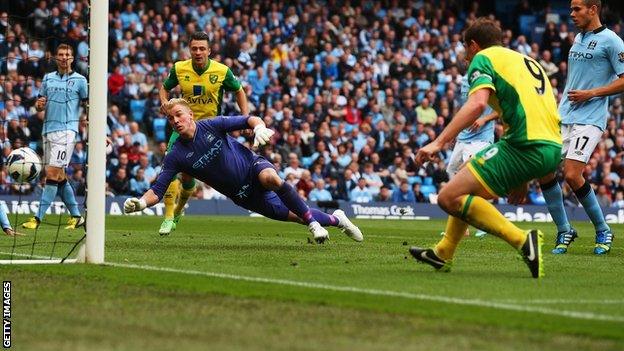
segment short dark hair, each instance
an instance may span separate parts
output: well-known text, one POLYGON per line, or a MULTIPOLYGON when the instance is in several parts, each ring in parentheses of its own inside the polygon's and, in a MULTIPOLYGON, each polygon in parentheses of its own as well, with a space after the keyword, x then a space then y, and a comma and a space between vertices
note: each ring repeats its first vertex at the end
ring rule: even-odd
POLYGON ((72 56, 73 54, 73 47, 67 44, 63 43, 57 46, 56 51, 57 55, 59 51, 62 50, 69 50, 72 56))
POLYGON ((594 5, 597 6, 598 13, 600 13, 601 9, 601 0, 584 0, 583 2, 586 7, 589 8, 594 5))
POLYGON ((474 40, 482 49, 497 45, 502 45, 502 41, 503 33, 498 24, 494 21, 484 17, 481 17, 471 24, 464 32, 464 42, 467 44, 474 40))
POLYGON ((203 40, 207 41, 208 45, 210 43, 208 34, 207 33, 202 31, 200 31, 192 33, 189 39, 189 47, 193 40, 203 41, 203 40))

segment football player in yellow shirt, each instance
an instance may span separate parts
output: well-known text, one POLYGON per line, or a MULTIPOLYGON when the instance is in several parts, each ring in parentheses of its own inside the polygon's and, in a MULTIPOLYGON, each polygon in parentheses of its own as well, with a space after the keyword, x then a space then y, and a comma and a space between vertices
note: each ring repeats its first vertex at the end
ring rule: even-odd
POLYGON ((434 248, 411 247, 409 251, 414 258, 439 270, 450 271, 455 251, 469 224, 501 238, 519 251, 534 278, 543 277, 542 234, 539 230, 522 230, 509 221, 487 199, 509 196, 511 204, 526 196, 528 180, 537 179, 542 184, 552 177, 560 162, 562 141, 560 127, 561 122, 552 88, 543 68, 533 59, 502 46, 502 31, 495 21, 480 17, 463 33, 468 58, 470 62, 467 74, 469 86, 468 100, 444 130, 435 140, 418 151, 415 159, 420 163, 434 158, 444 145, 456 137, 459 132, 472 124, 489 105, 498 113, 506 131, 499 141, 478 152, 465 167, 461 169, 441 191, 438 197, 438 205, 449 214, 444 237, 434 248))
MULTIPOLYGON (((208 34, 204 32, 195 32, 190 36, 189 45, 191 59, 176 62, 172 68, 167 79, 163 83, 159 93, 162 107, 169 101, 169 93, 176 85, 180 87, 182 97, 189 103, 196 120, 214 117, 221 114, 221 105, 224 91, 233 91, 242 115, 249 115, 248 101, 243 88, 228 66, 214 60, 209 59, 210 51, 208 34)), ((175 229, 182 215, 185 205, 195 188, 195 179, 181 172, 178 180, 171 183, 164 196, 165 212, 165 218, 159 230, 159 235, 168 235, 175 229)), ((168 150, 180 134, 174 131, 169 141, 168 150)))

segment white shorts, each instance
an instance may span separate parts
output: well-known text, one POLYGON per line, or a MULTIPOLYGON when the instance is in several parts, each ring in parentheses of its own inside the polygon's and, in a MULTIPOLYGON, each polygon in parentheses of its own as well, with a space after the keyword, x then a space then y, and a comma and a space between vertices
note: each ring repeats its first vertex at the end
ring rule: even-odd
POLYGON ((57 131, 48 133, 43 136, 44 164, 60 168, 66 168, 69 164, 74 149, 76 132, 67 130, 65 131, 57 131))
POLYGON ((562 148, 562 158, 580 161, 584 163, 588 162, 595 148, 602 138, 603 131, 593 125, 570 124, 566 124, 561 127, 563 143, 562 148))
POLYGON ((464 163, 474 156, 474 155, 488 146, 492 144, 491 143, 483 141, 467 142, 469 143, 457 141, 451 155, 447 168, 447 172, 450 178, 451 177, 456 174, 464 163))

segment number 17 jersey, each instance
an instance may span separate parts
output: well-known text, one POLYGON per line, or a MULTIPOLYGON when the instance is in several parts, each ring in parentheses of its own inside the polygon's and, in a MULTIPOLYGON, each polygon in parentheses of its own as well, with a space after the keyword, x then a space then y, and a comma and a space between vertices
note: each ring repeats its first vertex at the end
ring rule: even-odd
POLYGON ((470 64, 468 71, 469 95, 480 89, 490 89, 494 92, 490 96, 488 103, 499 115, 504 127, 504 134, 502 138, 511 144, 520 146, 525 144, 548 143, 561 145, 560 119, 554 94, 548 78, 542 67, 534 60, 515 51, 499 46, 494 46, 483 50, 476 54, 470 64))

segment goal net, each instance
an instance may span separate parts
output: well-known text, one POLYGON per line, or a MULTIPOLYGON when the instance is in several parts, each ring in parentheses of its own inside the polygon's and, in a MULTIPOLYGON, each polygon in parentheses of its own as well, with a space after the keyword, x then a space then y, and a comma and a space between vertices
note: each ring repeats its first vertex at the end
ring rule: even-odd
POLYGON ((4 232, 0 238, 0 263, 64 263, 80 261, 102 263, 104 256, 104 183, 101 176, 105 171, 106 122, 92 116, 106 116, 107 32, 107 19, 108 5, 106 1, 71 1, 61 3, 64 7, 43 2, 35 10, 9 7, 9 11, 0 13, 0 121, 0 141, 2 145, 2 169, 0 173, 0 217, 4 232), (30 150, 40 157, 30 156, 30 150), (104 43, 94 47, 93 43, 104 43))

